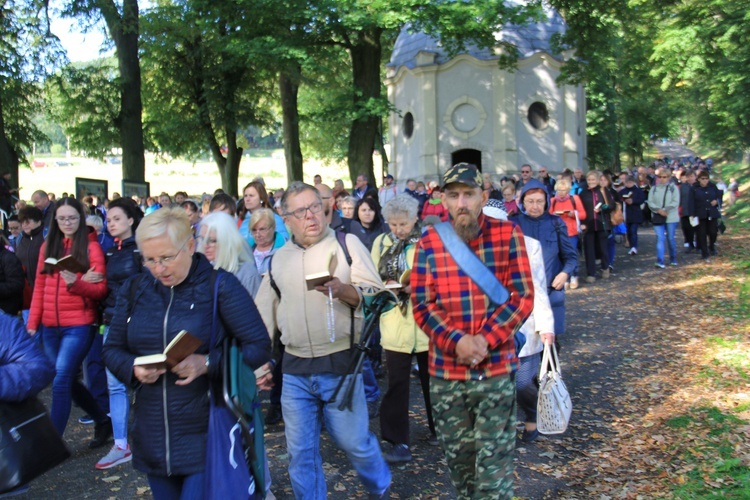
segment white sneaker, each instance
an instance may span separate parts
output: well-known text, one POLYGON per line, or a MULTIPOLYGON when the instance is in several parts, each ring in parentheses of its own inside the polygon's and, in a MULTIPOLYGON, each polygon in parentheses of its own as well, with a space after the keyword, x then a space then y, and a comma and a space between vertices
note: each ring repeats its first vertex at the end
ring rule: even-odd
POLYGON ((630 255, 637 255, 637 249, 634 247, 632 247, 628 253, 630 255))
POLYGON ((577 289, 579 286, 579 280, 578 276, 572 276, 570 280, 570 289, 577 289))
POLYGON ((690 247, 690 244, 686 242, 683 246, 685 247, 683 248, 687 248, 690 247))
POLYGON ((132 455, 129 444, 126 449, 121 449, 115 444, 111 449, 95 466, 96 469, 106 469, 128 462, 132 460, 132 455))

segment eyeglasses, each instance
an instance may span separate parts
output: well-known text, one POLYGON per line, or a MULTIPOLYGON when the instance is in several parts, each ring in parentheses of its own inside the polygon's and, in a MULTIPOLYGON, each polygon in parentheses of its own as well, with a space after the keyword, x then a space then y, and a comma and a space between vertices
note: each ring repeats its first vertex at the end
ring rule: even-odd
POLYGON ((309 210, 311 214, 316 214, 322 211, 323 207, 322 203, 317 202, 307 207, 302 207, 291 212, 288 212, 284 215, 292 215, 298 219, 304 219, 308 210, 309 210))
POLYGON ((80 217, 78 216, 71 216, 69 217, 56 217, 56 221, 60 224, 72 224, 78 221, 79 221, 80 217))
POLYGON ((521 173, 531 173, 531 171, 529 170, 522 170, 521 173))
POLYGON ((184 249, 186 245, 192 237, 190 237, 184 242, 176 254, 155 259, 153 258, 143 258, 142 261, 145 266, 151 268, 155 267, 158 265, 167 266, 174 262, 179 255, 184 249))
POLYGON ((254 227, 256 228, 252 228, 251 232, 254 233, 266 233, 268 232, 273 228, 269 227, 254 227))

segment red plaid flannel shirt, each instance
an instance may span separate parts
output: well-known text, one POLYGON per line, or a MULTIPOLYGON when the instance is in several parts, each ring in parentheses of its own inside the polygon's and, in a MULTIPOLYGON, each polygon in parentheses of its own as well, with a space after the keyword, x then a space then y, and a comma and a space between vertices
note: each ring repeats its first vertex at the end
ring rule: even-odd
POLYGON ((411 278, 413 311, 417 324, 430 338, 429 369, 432 376, 448 380, 476 380, 511 373, 516 369, 518 361, 515 352, 513 337, 532 312, 534 293, 530 268, 522 233, 516 224, 479 215, 480 232, 478 236, 469 242, 470 247, 497 277, 510 293, 509 301, 498 308, 488 309, 489 302, 486 296, 468 276, 460 270, 434 229, 429 227, 417 244, 411 278), (483 335, 489 343, 489 356, 475 368, 456 363, 456 344, 463 335, 483 335))

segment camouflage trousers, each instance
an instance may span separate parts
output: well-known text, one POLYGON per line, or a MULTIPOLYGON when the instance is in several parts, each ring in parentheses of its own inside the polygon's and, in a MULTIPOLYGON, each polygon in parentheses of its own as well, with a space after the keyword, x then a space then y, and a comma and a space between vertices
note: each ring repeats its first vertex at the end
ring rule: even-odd
POLYGON ((516 434, 515 428, 516 412, 516 385, 513 377, 509 375, 495 377, 483 380, 453 381, 431 378, 430 389, 434 417, 441 445, 446 457, 452 481, 460 499, 511 499, 513 492, 513 463, 516 434))

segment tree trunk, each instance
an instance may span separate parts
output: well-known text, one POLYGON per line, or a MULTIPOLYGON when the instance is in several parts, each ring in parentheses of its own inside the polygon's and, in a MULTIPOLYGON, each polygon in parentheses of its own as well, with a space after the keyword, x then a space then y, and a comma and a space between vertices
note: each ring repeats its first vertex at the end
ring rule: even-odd
POLYGON ((225 131, 227 139, 227 147, 228 151, 223 169, 223 173, 221 166, 220 169, 222 180, 222 188, 224 192, 232 196, 238 196, 238 181, 239 167, 242 156, 243 148, 237 146, 237 131, 226 126, 225 131))
POLYGON ((280 91, 283 121, 283 139, 288 182, 303 180, 303 158, 301 150, 298 105, 298 94, 301 69, 300 64, 295 64, 294 67, 281 72, 279 76, 279 87, 280 91))
POLYGON ((382 54, 381 39, 382 30, 377 28, 366 31, 362 31, 357 34, 357 40, 349 49, 352 65, 354 89, 354 106, 355 114, 360 117, 351 122, 348 150, 348 162, 351 179, 355 179, 358 174, 366 174, 372 183, 374 179, 372 156, 376 138, 379 131, 380 117, 367 112, 367 107, 370 102, 381 98, 381 58, 382 54))
POLYGON ((118 126, 120 133, 120 145, 123 150, 122 175, 124 179, 141 182, 145 181, 145 155, 142 120, 141 75, 138 55, 139 13, 137 0, 124 0, 122 14, 120 15, 115 4, 110 0, 99 0, 97 3, 115 43, 120 75, 120 88, 121 106, 118 118, 118 126))
POLYGON ((13 146, 8 139, 5 132, 3 113, 3 104, 0 98, 0 176, 5 172, 11 172, 11 179, 10 184, 14 187, 18 186, 18 178, 19 174, 18 170, 19 164, 19 158, 13 146))

